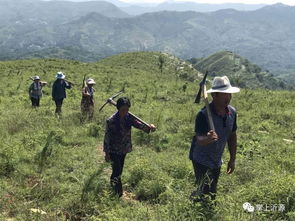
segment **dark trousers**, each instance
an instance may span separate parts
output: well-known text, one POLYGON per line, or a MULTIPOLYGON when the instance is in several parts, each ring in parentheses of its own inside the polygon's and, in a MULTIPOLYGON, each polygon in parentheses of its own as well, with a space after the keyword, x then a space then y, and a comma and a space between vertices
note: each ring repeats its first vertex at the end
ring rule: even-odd
POLYGON ((212 169, 208 167, 193 161, 192 161, 194 169, 195 176, 196 178, 197 190, 192 193, 191 198, 193 198, 193 200, 201 201, 203 200, 205 196, 209 196, 210 200, 214 200, 216 195, 217 189, 217 185, 220 174, 220 167, 218 168, 214 168, 212 169))
POLYGON ((122 196, 123 192, 122 186, 121 177, 123 170, 126 154, 120 154, 110 153, 110 157, 112 164, 112 173, 110 178, 110 182, 112 187, 114 191, 119 197, 122 196))
POLYGON ((30 97, 32 103, 32 107, 39 107, 40 102, 40 98, 36 98, 30 97))
POLYGON ((61 99, 57 99, 55 100, 56 108, 55 113, 56 113, 60 114, 61 112, 61 110, 63 102, 63 98, 61 99))

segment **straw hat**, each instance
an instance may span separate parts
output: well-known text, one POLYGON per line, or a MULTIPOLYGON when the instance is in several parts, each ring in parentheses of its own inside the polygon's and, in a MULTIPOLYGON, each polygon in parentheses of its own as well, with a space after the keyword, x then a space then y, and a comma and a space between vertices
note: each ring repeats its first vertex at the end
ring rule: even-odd
POLYGON ((33 76, 32 79, 35 80, 40 80, 40 77, 38 76, 33 76))
POLYGON ((88 84, 92 84, 93 85, 97 83, 91 78, 90 78, 88 79, 87 79, 86 83, 88 84))
POLYGON ((227 76, 222 76, 224 77, 215 77, 213 80, 212 88, 207 91, 207 93, 213 93, 217 92, 224 93, 236 93, 240 92, 240 89, 236 87, 232 87, 229 80, 227 76))

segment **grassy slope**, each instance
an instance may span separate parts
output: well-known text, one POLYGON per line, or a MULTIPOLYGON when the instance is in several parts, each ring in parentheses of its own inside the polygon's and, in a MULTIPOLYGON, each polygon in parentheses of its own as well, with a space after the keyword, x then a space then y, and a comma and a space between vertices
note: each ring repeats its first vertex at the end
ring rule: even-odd
MULTIPOLYGON (((88 220, 198 220, 210 215, 210 211, 188 202, 188 197, 193 188, 193 176, 191 164, 187 157, 193 130, 195 114, 202 106, 193 104, 194 96, 198 88, 197 83, 190 80, 198 78, 198 74, 173 57, 156 53, 128 53, 105 59, 97 63, 83 63, 61 60, 41 60, 0 62, 1 83, 0 95, 0 140, 0 220, 11 217, 17 220, 63 220, 67 218, 78 221, 84 218, 88 220), (133 105, 131 111, 158 127, 158 131, 149 136, 133 129, 134 151, 127 157, 123 177, 124 188, 129 196, 119 200, 114 199, 108 191, 110 166, 104 163, 100 146, 103 138, 105 119, 114 112, 114 107, 107 106, 101 113, 96 112, 94 121, 82 125, 79 120, 80 86, 84 73, 96 80, 96 108, 100 106, 106 98, 118 91, 125 85, 126 95, 130 97, 133 105), (30 75, 38 74, 52 85, 55 72, 62 70, 77 86, 68 92, 68 97, 65 101, 63 117, 59 120, 54 117, 54 106, 49 95, 51 90, 47 86, 39 110, 31 110, 27 95, 30 75), (158 69, 159 55, 165 59, 163 73, 158 69), (39 208, 47 214, 30 212, 32 208, 39 208), (188 85, 186 91, 182 90, 184 85, 188 85)), ((218 202, 212 220, 273 220, 294 218, 294 201, 295 191, 294 161, 295 119, 292 107, 295 96, 294 92, 261 90, 263 91, 244 90, 233 97, 233 105, 239 110, 239 142, 236 171, 233 175, 229 176, 224 173, 225 167, 220 178, 218 202), (269 212, 248 214, 243 211, 242 204, 246 201, 254 204, 286 204, 286 212, 269 212), (288 139, 294 141, 290 144, 282 139, 288 139)), ((225 161, 228 157, 226 152, 225 161)))

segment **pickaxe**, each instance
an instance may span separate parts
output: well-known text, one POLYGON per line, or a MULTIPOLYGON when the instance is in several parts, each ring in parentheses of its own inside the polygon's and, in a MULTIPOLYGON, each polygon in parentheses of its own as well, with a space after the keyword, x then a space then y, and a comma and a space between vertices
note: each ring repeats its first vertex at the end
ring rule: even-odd
MULTIPOLYGON (((123 93, 123 91, 121 91, 111 97, 107 99, 107 101, 103 104, 99 110, 100 112, 108 103, 113 105, 116 106, 116 102, 112 99, 114 99, 119 96, 119 95, 123 93)), ((134 118, 138 121, 145 125, 145 126, 149 128, 149 133, 151 129, 151 126, 147 123, 141 119, 130 112, 128 112, 129 115, 134 118)))
POLYGON ((82 85, 82 89, 87 86, 85 79, 86 79, 86 74, 84 74, 82 85))
POLYGON ((121 91, 109 98, 107 100, 101 107, 99 110, 100 111, 109 103, 115 106, 116 106, 116 102, 112 99, 114 99, 119 96, 119 95, 123 93, 123 90, 121 90, 121 91))
POLYGON ((195 103, 200 103, 201 98, 201 94, 203 94, 205 104, 207 112, 209 124, 209 129, 215 131, 215 129, 214 125, 210 108, 207 94, 206 89, 206 80, 208 73, 208 71, 206 71, 206 75, 205 73, 203 80, 199 83, 200 87, 197 95, 195 101, 195 103))

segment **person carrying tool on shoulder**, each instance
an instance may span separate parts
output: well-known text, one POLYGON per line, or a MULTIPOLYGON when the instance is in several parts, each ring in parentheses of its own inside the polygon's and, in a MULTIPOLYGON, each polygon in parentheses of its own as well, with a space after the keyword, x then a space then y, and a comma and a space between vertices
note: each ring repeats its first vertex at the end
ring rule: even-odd
POLYGON ((55 113, 60 115, 61 114, 61 110, 64 98, 66 98, 66 89, 70 89, 72 84, 71 83, 71 82, 65 80, 65 75, 61 72, 57 72, 56 76, 56 80, 53 84, 52 89, 52 99, 55 101, 56 107, 55 113))
POLYGON ((87 119, 85 118, 91 119, 93 118, 94 110, 94 94, 95 90, 93 87, 96 83, 93 79, 89 78, 86 82, 86 86, 82 89, 82 93, 81 108, 82 119, 87 119))
POLYGON ((131 105, 130 101, 127 97, 123 97, 118 99, 116 106, 118 111, 106 121, 106 130, 104 140, 103 150, 105 153, 105 159, 107 162, 112 161, 112 173, 110 179, 110 183, 114 193, 121 197, 123 193, 121 177, 123 170, 126 154, 132 151, 131 132, 132 126, 138 129, 142 130, 147 133, 155 131, 156 127, 152 124, 146 125, 141 122, 130 113, 129 114, 129 109, 131 105))
POLYGON ((213 100, 208 106, 208 101, 206 107, 199 111, 196 118, 195 125, 195 135, 193 138, 189 156, 190 160, 192 160, 197 186, 197 190, 191 193, 190 199, 195 202, 204 202, 206 196, 209 196, 209 200, 214 200, 217 192, 217 184, 220 174, 220 170, 222 163, 222 156, 227 142, 230 155, 229 161, 227 165, 227 173, 230 174, 235 170, 235 165, 237 142, 237 136, 236 132, 237 128, 237 114, 235 108, 229 105, 232 97, 232 94, 240 91, 240 89, 236 87, 232 87, 229 80, 226 76, 214 78, 212 88, 206 92, 211 94, 213 100), (208 113, 207 107, 209 107, 209 111, 208 113))
POLYGON ((39 76, 35 76, 31 78, 34 82, 30 85, 29 90, 29 96, 31 100, 32 104, 32 107, 39 107, 40 105, 40 100, 43 94, 42 91, 43 85, 44 87, 47 83, 48 82, 44 82, 40 81, 40 77, 39 76))

